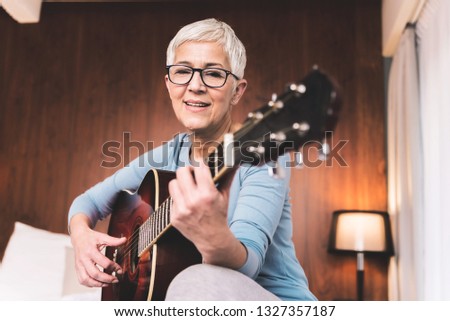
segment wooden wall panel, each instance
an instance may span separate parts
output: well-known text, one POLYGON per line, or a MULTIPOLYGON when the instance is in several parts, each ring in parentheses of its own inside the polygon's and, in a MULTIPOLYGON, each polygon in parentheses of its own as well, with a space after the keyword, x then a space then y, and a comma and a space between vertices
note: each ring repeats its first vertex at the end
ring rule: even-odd
MULTIPOLYGON (((341 166, 337 163, 292 171, 292 190, 294 237, 298 256, 309 278, 312 291, 322 300, 355 298, 355 257, 329 255, 326 250, 332 211, 343 208, 386 210, 385 139, 382 57, 381 52, 381 1, 333 0, 300 1, 282 0, 278 1, 205 1, 93 4, 43 3, 40 24, 21 26, 0 10, 0 257, 16 220, 53 231, 65 232, 67 211, 73 198, 93 184, 111 174, 116 168, 100 167, 102 161, 112 161, 102 153, 102 146, 109 141, 123 142, 124 133, 131 133, 131 141, 158 145, 182 129, 174 117, 163 81, 166 46, 179 27, 194 20, 214 16, 231 24, 246 46, 249 55, 246 77, 249 82, 248 91, 233 113, 238 120, 268 100, 273 92, 282 91, 286 83, 301 79, 315 63, 337 79, 342 88, 344 105, 333 139, 334 146, 343 140, 348 141, 340 153, 348 166, 341 166)), ((386 263, 384 259, 366 258, 366 298, 372 300, 387 300, 386 263)), ((138 147, 119 150, 129 159, 138 155, 138 147)))

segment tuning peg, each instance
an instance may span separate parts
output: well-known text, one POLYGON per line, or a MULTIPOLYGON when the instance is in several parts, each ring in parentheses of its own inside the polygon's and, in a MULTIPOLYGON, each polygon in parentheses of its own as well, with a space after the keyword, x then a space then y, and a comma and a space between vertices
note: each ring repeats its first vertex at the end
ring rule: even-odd
POLYGON ((276 93, 272 94, 271 101, 269 101, 268 105, 271 107, 276 107, 274 108, 280 109, 284 107, 284 103, 280 100, 278 100, 278 97, 276 93))
POLYGON ((280 131, 280 132, 275 133, 271 133, 270 135, 270 139, 274 141, 280 142, 284 142, 286 139, 286 134, 280 131))
POLYGON ((255 112, 257 113, 251 112, 248 114, 248 118, 255 120, 260 120, 264 118, 264 115, 260 112, 255 112))
POLYGON ((303 84, 298 84, 298 85, 294 83, 290 85, 289 88, 292 91, 297 91, 297 92, 302 94, 306 92, 306 86, 303 84))
POLYGON ((276 179, 282 179, 286 177, 286 175, 284 167, 279 164, 277 160, 273 166, 269 166, 268 169, 269 176, 270 176, 276 179))
POLYGON ((330 153, 330 147, 326 140, 323 140, 321 144, 322 147, 319 151, 319 160, 324 161, 327 159, 330 153))
POLYGON ((248 151, 252 153, 256 153, 260 155, 263 155, 265 151, 265 148, 262 146, 256 146, 258 147, 253 146, 249 146, 248 149, 248 151))
POLYGON ((310 130, 310 126, 309 123, 305 122, 300 122, 302 123, 294 123, 292 126, 293 129, 298 131, 299 135, 303 136, 304 135, 310 130))
POLYGON ((303 168, 304 163, 303 160, 303 155, 300 151, 294 153, 294 168, 299 169, 303 168))
POLYGON ((274 106, 278 98, 277 94, 275 93, 273 93, 271 97, 271 99, 268 103, 269 106, 272 107, 274 106))
POLYGON ((331 101, 333 101, 337 99, 337 92, 333 90, 330 94, 331 101))

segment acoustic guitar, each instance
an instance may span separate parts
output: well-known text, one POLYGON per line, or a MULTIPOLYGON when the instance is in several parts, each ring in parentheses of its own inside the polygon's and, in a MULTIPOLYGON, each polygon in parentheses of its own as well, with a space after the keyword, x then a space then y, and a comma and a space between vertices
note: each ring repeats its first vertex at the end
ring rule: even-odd
MULTIPOLYGON (((168 192, 168 182, 175 177, 174 172, 151 169, 147 174, 135 194, 123 190, 118 197, 111 215, 108 234, 115 237, 126 237, 127 241, 123 246, 106 248, 106 256, 120 265, 124 273, 118 276, 120 281, 102 289, 102 300, 164 300, 168 286, 174 277, 184 269, 194 264, 201 263, 201 256, 192 243, 181 235, 170 223, 170 215, 172 200, 168 192)), ((273 95, 272 100, 258 109, 250 113, 240 129, 232 134, 227 134, 214 153, 210 155, 208 162, 213 179, 219 188, 222 181, 235 172, 236 168, 245 163, 257 166, 277 159, 279 155, 298 149, 304 145, 321 142, 328 132, 334 129, 337 119, 340 104, 336 84, 324 73, 315 68, 300 82, 288 85, 286 90, 279 96, 273 95)))

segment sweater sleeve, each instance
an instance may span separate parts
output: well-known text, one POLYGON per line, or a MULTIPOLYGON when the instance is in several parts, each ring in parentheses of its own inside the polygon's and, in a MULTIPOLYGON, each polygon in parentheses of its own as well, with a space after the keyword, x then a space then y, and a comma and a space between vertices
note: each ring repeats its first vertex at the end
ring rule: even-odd
POLYGON ((256 167, 251 167, 243 166, 238 172, 232 187, 233 199, 234 205, 230 204, 231 213, 228 214, 232 217, 230 224, 230 228, 234 234, 246 248, 248 253, 246 263, 241 267, 239 271, 252 278, 256 278, 260 271, 265 260, 267 250, 272 241, 275 234, 279 228, 282 215, 287 206, 290 211, 289 193, 290 170, 286 165, 286 158, 283 157, 284 162, 280 160, 280 166, 283 166, 285 173, 285 178, 275 178, 268 175, 268 169, 272 164, 256 167))
POLYGON ((104 219, 111 213, 115 201, 120 192, 124 190, 135 192, 147 173, 152 168, 156 168, 170 170, 174 170, 176 166, 173 156, 177 147, 176 138, 140 156, 101 182, 98 183, 75 198, 70 207, 68 217, 69 224, 71 219, 76 213, 83 213, 89 217, 92 228, 100 220, 104 219))

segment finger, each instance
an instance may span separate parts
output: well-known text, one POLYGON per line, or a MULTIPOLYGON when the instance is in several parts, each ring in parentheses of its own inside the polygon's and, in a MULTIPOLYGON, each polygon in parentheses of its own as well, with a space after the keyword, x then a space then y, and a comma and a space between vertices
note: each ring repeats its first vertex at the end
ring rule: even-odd
POLYGON ((173 200, 173 205, 171 213, 171 221, 172 223, 177 220, 178 215, 181 211, 181 209, 185 209, 186 207, 184 200, 184 198, 179 186, 178 181, 175 179, 169 182, 169 192, 173 200))
POLYGON ((87 286, 92 287, 106 287, 110 285, 112 283, 103 283, 99 281, 95 280, 91 278, 89 278, 89 285, 87 286))
POLYGON ((209 189, 215 189, 215 185, 213 180, 211 174, 210 168, 203 162, 201 162, 199 166, 194 168, 194 174, 197 185, 200 189, 204 188, 209 189))
POLYGON ((103 247, 108 246, 118 246, 123 245, 126 241, 126 237, 121 237, 119 238, 111 236, 106 234, 100 233, 100 236, 97 242, 98 245, 103 247))
POLYGON ((86 264, 85 263, 85 267, 87 275, 90 279, 89 278, 89 283, 96 283, 98 287, 99 286, 97 282, 109 284, 115 283, 119 282, 117 277, 110 274, 108 274, 100 270, 99 266, 94 262, 92 261, 86 264))
POLYGON ((91 254, 91 260, 106 271, 109 274, 113 272, 115 272, 119 274, 120 274, 124 273, 121 267, 118 263, 111 260, 101 253, 101 252, 97 251, 91 254))
POLYGON ((97 280, 96 280, 90 276, 89 275, 84 265, 84 264, 79 263, 81 264, 76 264, 76 270, 79 282, 81 284, 85 286, 92 287, 102 287, 106 285, 106 284, 97 280))
POLYGON ((91 261, 95 262, 109 273, 114 272, 114 271, 121 275, 122 269, 120 265, 106 257, 103 251, 105 247, 109 246, 114 247, 122 245, 126 242, 126 237, 122 237, 118 238, 102 233, 95 233, 95 238, 93 246, 88 248, 85 254, 80 257, 83 261, 83 265, 89 265, 91 261))
POLYGON ((104 283, 96 280, 92 278, 87 275, 86 276, 83 280, 84 281, 80 281, 80 283, 86 286, 91 287, 105 287, 112 283, 104 283))
POLYGON ((189 166, 190 167, 186 167, 180 168, 176 171, 176 178, 179 183, 180 181, 179 187, 180 191, 185 195, 189 195, 193 190, 194 192, 196 188, 196 184, 195 179, 193 174, 194 168, 189 166))
POLYGON ((189 212, 196 206, 196 200, 199 195, 193 172, 194 172, 194 168, 190 167, 180 168, 177 172, 177 176, 176 180, 173 184, 177 187, 177 193, 173 196, 174 202, 180 214, 183 213, 187 214, 189 212))

